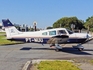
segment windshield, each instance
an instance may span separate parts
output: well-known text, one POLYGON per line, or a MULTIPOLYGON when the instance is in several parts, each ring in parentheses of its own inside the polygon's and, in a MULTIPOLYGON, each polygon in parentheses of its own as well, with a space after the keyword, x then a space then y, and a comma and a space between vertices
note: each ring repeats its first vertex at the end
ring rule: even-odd
POLYGON ((69 34, 73 34, 73 31, 67 29, 67 30, 69 34))

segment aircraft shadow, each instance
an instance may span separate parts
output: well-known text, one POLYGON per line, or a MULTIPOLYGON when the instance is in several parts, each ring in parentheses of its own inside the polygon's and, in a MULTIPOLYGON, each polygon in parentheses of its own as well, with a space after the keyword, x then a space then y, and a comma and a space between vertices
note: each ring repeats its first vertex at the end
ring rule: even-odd
POLYGON ((69 47, 65 47, 67 48, 63 48, 62 51, 62 52, 74 54, 79 55, 93 55, 87 52, 84 52, 87 51, 93 51, 91 50, 85 49, 83 50, 85 51, 80 51, 77 49, 76 49, 69 47))
POLYGON ((19 50, 31 50, 33 48, 29 47, 24 47, 19 50))
POLYGON ((93 49, 84 49, 84 51, 93 51, 93 49))
POLYGON ((55 49, 45 48, 32 48, 32 50, 53 50, 55 49))
MULTIPOLYGON (((63 52, 72 54, 81 55, 93 55, 93 54, 88 53, 85 51, 93 51, 93 50, 89 49, 85 49, 84 51, 80 51, 71 47, 66 47, 64 48, 58 52, 63 52)), ((56 49, 44 48, 31 48, 31 50, 54 50, 56 49)))

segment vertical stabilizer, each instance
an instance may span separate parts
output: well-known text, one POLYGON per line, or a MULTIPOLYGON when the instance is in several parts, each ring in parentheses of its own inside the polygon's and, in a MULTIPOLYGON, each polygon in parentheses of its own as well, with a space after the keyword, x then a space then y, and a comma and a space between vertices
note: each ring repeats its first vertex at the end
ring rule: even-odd
POLYGON ((10 38, 14 35, 16 35, 20 33, 20 31, 18 31, 14 25, 8 20, 10 19, 3 19, 2 22, 3 22, 3 26, 4 26, 7 37, 8 38, 10 38))

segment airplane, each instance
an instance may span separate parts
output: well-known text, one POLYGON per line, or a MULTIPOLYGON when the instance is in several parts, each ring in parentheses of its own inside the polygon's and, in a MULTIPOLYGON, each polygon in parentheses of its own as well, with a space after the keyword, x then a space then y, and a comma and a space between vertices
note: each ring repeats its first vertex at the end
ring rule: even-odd
POLYGON ((16 27, 11 23, 9 19, 2 19, 3 25, 5 29, 6 35, 7 40, 16 41, 20 41, 28 43, 36 43, 47 44, 51 44, 50 47, 55 46, 56 49, 54 50, 58 51, 62 49, 62 46, 58 45, 61 44, 66 44, 73 43, 77 43, 79 44, 75 47, 80 51, 81 51, 85 48, 82 46, 82 42, 83 43, 87 40, 92 37, 90 34, 84 33, 75 33, 65 28, 60 28, 50 29, 38 31, 26 32, 22 32, 16 29, 16 27))

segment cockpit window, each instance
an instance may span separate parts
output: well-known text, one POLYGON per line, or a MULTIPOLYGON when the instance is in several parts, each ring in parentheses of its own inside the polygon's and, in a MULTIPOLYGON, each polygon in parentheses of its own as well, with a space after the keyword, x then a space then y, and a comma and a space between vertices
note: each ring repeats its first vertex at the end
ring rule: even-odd
POLYGON ((42 35, 47 35, 47 32, 43 32, 45 33, 42 33, 42 35))
POLYGON ((67 34, 65 30, 58 30, 58 34, 67 34))
POLYGON ((49 35, 56 35, 56 31, 49 31, 49 35))
POLYGON ((73 34, 73 31, 71 31, 67 29, 67 30, 69 34, 73 34))

